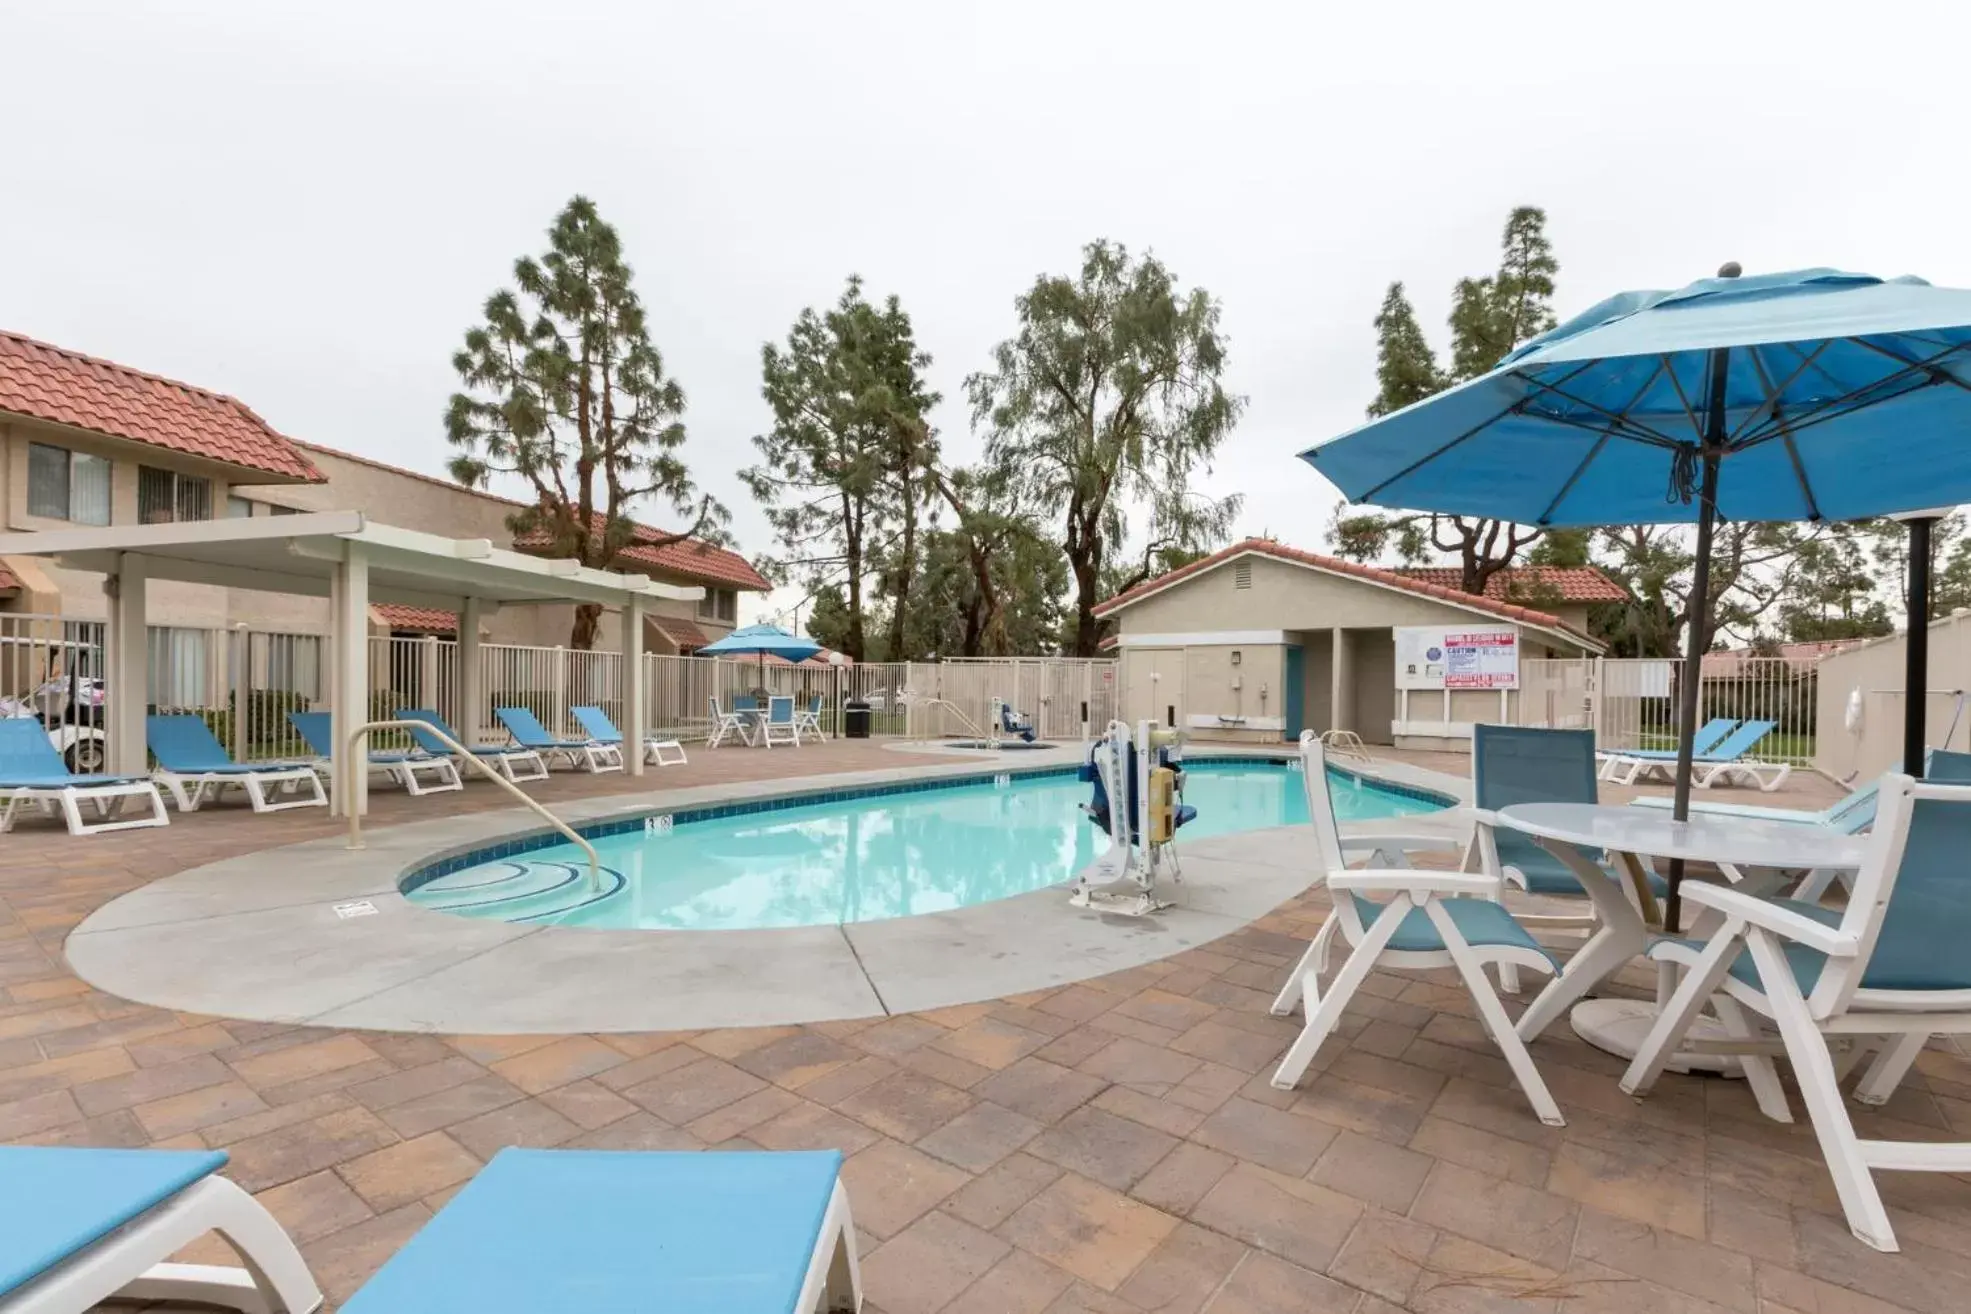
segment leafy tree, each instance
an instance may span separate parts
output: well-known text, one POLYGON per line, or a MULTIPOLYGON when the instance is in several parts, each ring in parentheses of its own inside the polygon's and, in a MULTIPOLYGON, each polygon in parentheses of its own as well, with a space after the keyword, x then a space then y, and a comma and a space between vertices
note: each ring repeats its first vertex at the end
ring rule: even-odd
POLYGON ((1098 629, 1093 612, 1111 554, 1125 537, 1125 511, 1132 503, 1146 506, 1148 538, 1186 547, 1227 520, 1237 505, 1228 498, 1217 516, 1201 510, 1188 482, 1208 462, 1243 410, 1244 401, 1222 388, 1227 346, 1219 327, 1220 307, 1203 288, 1180 292, 1173 276, 1153 255, 1134 260, 1122 245, 1098 241, 1085 247, 1078 277, 1041 276, 1016 302, 1019 331, 994 349, 992 369, 970 376, 966 385, 975 423, 986 429, 988 462, 1010 475, 1045 514, 1063 518, 1063 543, 1075 595, 1073 642, 1076 656, 1094 655, 1098 629))
MULTIPOLYGON (((458 451, 448 464, 452 477, 469 486, 486 487, 494 475, 516 475, 530 485, 533 502, 509 517, 508 528, 531 548, 597 568, 611 568, 632 540, 660 546, 693 537, 707 543, 723 541, 727 511, 697 488, 683 459, 685 396, 653 343, 616 230, 600 218, 592 201, 577 195, 549 228, 547 252, 515 261, 512 288, 499 289, 484 303, 484 323, 469 330, 452 363, 466 388, 451 397, 446 414, 446 438, 458 451), (653 539, 630 519, 633 505, 647 496, 666 499, 691 528, 653 539)), ((601 607, 585 603, 577 608, 569 645, 579 649, 594 647, 601 607)))
MULTIPOLYGON (((909 318, 893 295, 878 307, 863 297, 861 279, 852 276, 836 305, 825 313, 803 309, 782 348, 768 343, 762 350, 763 394, 775 416, 772 430, 753 439, 763 462, 740 473, 750 492, 763 503, 784 555, 772 565, 803 576, 812 588, 839 579, 845 591, 846 625, 840 649, 856 660, 868 659, 866 581, 888 545, 894 522, 900 522, 900 543, 883 582, 894 592, 893 615, 905 613, 927 476, 937 453, 926 416, 938 399, 919 378, 930 359, 915 344, 909 318)), ((892 648, 900 646, 900 635, 892 621, 892 648)))
MULTIPOLYGON (((1595 565, 1630 590, 1630 601, 1613 605, 1608 628, 1599 635, 1611 644, 1611 656, 1671 657, 1683 652, 1684 631, 1690 625, 1689 594, 1695 566, 1691 528, 1679 525, 1631 525, 1593 530, 1595 565)), ((1701 649, 1708 652, 1722 632, 1749 643, 1758 637, 1764 622, 1790 593, 1799 575, 1801 552, 1826 535, 1825 527, 1764 523, 1720 522, 1714 538, 1709 608, 1698 639, 1701 649)))
MULTIPOLYGON (((1372 418, 1390 414, 1455 384, 1484 375, 1517 345, 1556 326, 1551 304, 1559 266, 1545 233, 1545 211, 1524 205, 1512 211, 1503 230, 1501 261, 1494 275, 1460 280, 1454 289, 1449 323, 1452 336, 1450 369, 1441 370, 1401 282, 1391 283, 1374 323, 1378 338, 1377 393, 1366 410, 1372 418)), ((1391 553, 1407 564, 1421 563, 1434 553, 1451 556, 1461 568, 1461 589, 1482 595, 1490 579, 1541 537, 1541 530, 1491 518, 1425 513, 1392 514, 1341 507, 1330 527, 1330 541, 1338 556, 1367 562, 1391 553)))
POLYGON ((1826 535, 1801 544, 1793 585, 1778 603, 1778 637, 1795 642, 1871 637, 1891 633, 1894 628, 1887 606, 1879 591, 1867 548, 1867 534, 1853 526, 1833 526, 1826 535))

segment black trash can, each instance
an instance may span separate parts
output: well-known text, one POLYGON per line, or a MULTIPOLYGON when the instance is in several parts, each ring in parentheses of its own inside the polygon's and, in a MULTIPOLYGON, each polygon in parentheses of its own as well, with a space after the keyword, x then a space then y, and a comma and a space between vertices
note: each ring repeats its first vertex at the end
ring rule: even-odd
POLYGON ((866 739, 870 737, 871 725, 871 708, 867 702, 859 698, 854 698, 845 703, 843 709, 843 736, 849 739, 866 739))

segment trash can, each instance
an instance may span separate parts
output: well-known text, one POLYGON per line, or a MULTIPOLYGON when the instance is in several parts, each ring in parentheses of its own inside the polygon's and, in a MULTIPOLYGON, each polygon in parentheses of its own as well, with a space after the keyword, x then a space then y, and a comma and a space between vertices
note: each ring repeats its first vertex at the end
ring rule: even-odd
POLYGON ((867 702, 859 698, 853 698, 843 705, 843 736, 849 739, 866 739, 870 737, 871 723, 871 708, 867 702))

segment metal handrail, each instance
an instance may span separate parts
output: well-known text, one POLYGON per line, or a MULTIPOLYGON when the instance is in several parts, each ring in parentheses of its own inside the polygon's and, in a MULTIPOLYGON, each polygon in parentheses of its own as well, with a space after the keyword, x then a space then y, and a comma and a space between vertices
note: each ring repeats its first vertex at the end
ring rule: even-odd
POLYGON ((591 893, 601 890, 599 855, 592 844, 446 731, 428 721, 408 719, 393 719, 368 722, 356 727, 347 738, 343 802, 349 817, 347 849, 356 850, 364 849, 360 827, 360 812, 354 805, 358 769, 369 770, 368 754, 362 743, 373 730, 394 728, 425 731, 451 749, 456 759, 470 763, 489 779, 519 800, 586 853, 588 861, 591 893))
MULTIPOLYGON (((996 732, 991 736, 978 728, 964 711, 955 704, 941 697, 913 699, 912 708, 921 707, 925 708, 942 707, 948 709, 975 738, 982 741, 992 738, 996 739, 996 732)), ((940 737, 928 733, 925 737, 940 737)))

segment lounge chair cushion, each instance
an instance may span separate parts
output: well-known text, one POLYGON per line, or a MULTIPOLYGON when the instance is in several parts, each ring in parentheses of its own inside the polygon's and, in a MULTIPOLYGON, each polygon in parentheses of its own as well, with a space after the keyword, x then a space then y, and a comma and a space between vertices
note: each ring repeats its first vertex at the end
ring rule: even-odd
MULTIPOLYGON (((1539 953, 1560 969, 1560 963, 1501 904, 1482 898, 1448 898, 1439 900, 1466 941, 1476 947, 1497 946, 1525 948, 1539 953)), ((1391 950, 1406 952, 1444 952, 1446 947, 1438 930, 1421 907, 1409 909, 1388 945, 1391 950)), ((1356 902, 1358 916, 1366 930, 1385 910, 1383 906, 1357 893, 1349 892, 1356 902)))
POLYGON ((531 1314, 567 1310, 662 1310, 669 1314, 790 1314, 801 1289, 843 1158, 835 1151, 790 1153, 558 1151, 505 1148, 341 1308, 344 1314, 531 1314))
POLYGON ((7 1146, 0 1148, 0 1230, 0 1296, 4 1296, 219 1169, 228 1161, 223 1152, 7 1146))

